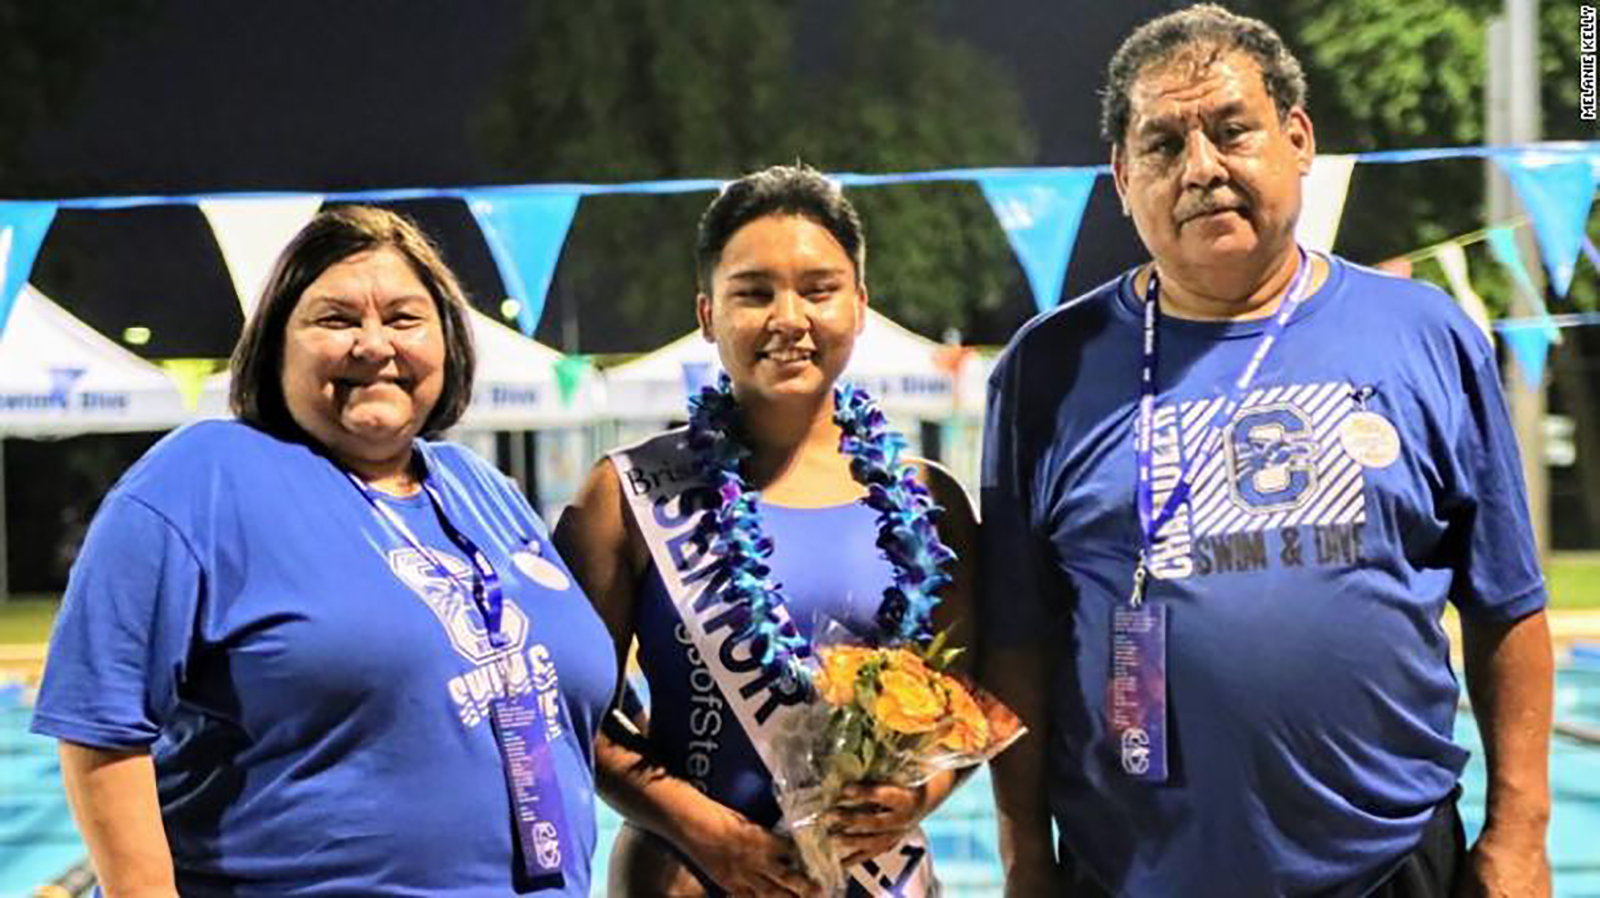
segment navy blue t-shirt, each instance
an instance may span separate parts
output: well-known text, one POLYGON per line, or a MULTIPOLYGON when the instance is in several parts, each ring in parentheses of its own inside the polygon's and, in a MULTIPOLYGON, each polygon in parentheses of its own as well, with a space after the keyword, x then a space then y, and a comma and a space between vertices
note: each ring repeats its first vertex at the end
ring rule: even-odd
MULTIPOLYGON (((1128 600, 1141 536, 1135 500, 1135 432, 1143 311, 1128 274, 1032 321, 1011 343, 991 379, 982 487, 986 585, 980 605, 986 646, 1070 645, 1049 690, 1050 802, 1067 850, 1116 894, 1143 896, 1361 895, 1415 844, 1432 810, 1453 788, 1467 756, 1451 739, 1458 690, 1440 620, 1446 600, 1468 615, 1506 621, 1539 610, 1545 601, 1517 455, 1490 346, 1464 315, 1438 290, 1330 258, 1329 278, 1296 313, 1210 455, 1197 458, 1192 496, 1165 529, 1146 594, 1168 608, 1167 676, 1170 780, 1154 786, 1124 776, 1105 726, 1112 610, 1128 600)), ((1159 335, 1158 405, 1152 433, 1157 507, 1199 445, 1212 415, 1254 351, 1266 321, 1200 322, 1162 317, 1159 335)))
MULTIPOLYGON (((74 570, 52 640, 33 731, 99 748, 151 750, 179 890, 184 894, 507 896, 515 891, 511 809, 503 770, 487 716, 488 702, 503 689, 557 694, 561 733, 552 746, 570 838, 563 856, 564 894, 587 895, 594 838, 592 737, 613 692, 615 669, 608 633, 552 548, 542 523, 504 477, 459 445, 416 442, 452 523, 485 552, 505 588, 505 651, 490 647, 481 615, 468 595, 437 573, 341 470, 302 444, 280 441, 238 422, 205 422, 169 435, 132 468, 103 502, 74 570)), ((464 553, 447 537, 427 496, 382 499, 444 564, 465 576, 471 569, 464 553)))

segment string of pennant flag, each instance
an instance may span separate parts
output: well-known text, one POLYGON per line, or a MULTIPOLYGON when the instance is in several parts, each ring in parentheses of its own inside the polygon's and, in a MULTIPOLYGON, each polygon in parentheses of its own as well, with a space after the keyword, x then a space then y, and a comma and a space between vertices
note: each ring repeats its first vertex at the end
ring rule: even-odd
MULTIPOLYGON (((517 300, 517 327, 530 337, 537 328, 552 276, 572 220, 583 196, 606 194, 660 194, 718 190, 725 182, 715 178, 600 184, 575 183, 317 193, 250 193, 0 201, 0 333, 59 209, 123 209, 141 206, 183 204, 198 206, 214 233, 242 307, 246 314, 284 244, 327 202, 391 202, 452 197, 465 203, 478 224, 510 297, 517 300)), ((1600 141, 1424 149, 1318 156, 1306 180, 1297 238, 1311 249, 1330 250, 1334 244, 1355 164, 1388 164, 1458 158, 1489 158, 1507 174, 1527 213, 1522 221, 1498 225, 1418 251, 1407 258, 1438 260, 1457 299, 1488 330, 1488 313, 1470 283, 1463 246, 1483 239, 1529 300, 1534 316, 1495 327, 1516 356, 1525 375, 1537 384, 1550 345, 1560 341, 1560 328, 1596 322, 1585 316, 1551 316, 1513 239, 1515 226, 1531 222, 1551 287, 1562 297, 1569 291, 1580 252, 1600 269, 1600 256, 1584 231, 1600 174, 1600 141)), ((1057 305, 1084 210, 1096 178, 1109 173, 1107 165, 1085 167, 953 169, 881 174, 841 173, 830 176, 848 188, 945 181, 976 182, 1019 260, 1039 310, 1057 305)))

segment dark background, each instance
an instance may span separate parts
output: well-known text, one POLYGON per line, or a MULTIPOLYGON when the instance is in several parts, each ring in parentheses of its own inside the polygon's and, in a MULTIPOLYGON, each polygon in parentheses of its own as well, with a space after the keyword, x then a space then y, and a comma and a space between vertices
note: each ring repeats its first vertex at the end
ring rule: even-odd
MULTIPOLYGON (((247 3, 165 0, 118 21, 83 61, 73 90, 19 140, 19 163, 0 180, 0 196, 49 198, 269 190, 324 191, 514 183, 520 181, 483 149, 476 121, 540 4, 491 0, 449 4, 418 0, 247 3)), ((150 357, 224 356, 241 324, 231 286, 202 215, 191 205, 113 211, 61 211, 37 261, 33 282, 105 333, 115 336, 132 324, 151 328, 152 340, 139 350, 150 357)), ((1105 60, 1125 31, 1170 3, 1064 3, 997 0, 988 3, 935 3, 941 29, 963 36, 1012 75, 1038 143, 1037 157, 1009 164, 1082 165, 1105 161, 1097 133, 1097 90, 1105 60)), ((407 205, 440 240, 477 304, 493 312, 504 291, 472 220, 458 202, 438 201, 407 205)), ((1081 232, 1066 286, 1069 295, 1094 285, 1132 261, 1138 252, 1102 178, 1081 232)), ((1025 284, 1016 277, 1004 310, 967 337, 974 342, 1001 342, 1033 309, 1025 284)), ((571 350, 644 351, 660 343, 604 329, 609 318, 595 316, 571 350)), ((795 29, 802 44, 823 43, 844 0, 805 4, 795 29)), ((560 345, 561 334, 547 327, 539 336, 560 345)), ((700 176, 725 177, 738 172, 707 170, 700 176)))
MULTIPOLYGON (((533 49, 547 54, 538 70, 582 86, 588 73, 576 48, 535 40, 554 15, 598 17, 583 41, 644 40, 607 31, 636 8, 668 17, 707 7, 656 0, 471 0, 340 0, 76 0, 64 3, 0 0, 0 198, 55 198, 275 190, 307 192, 526 183, 535 169, 486 139, 485 120, 533 49)), ((1103 67, 1118 42, 1136 24, 1181 3, 1020 0, 808 0, 786 4, 793 14, 792 64, 815 91, 828 92, 830 71, 862 64, 849 47, 861 34, 860 9, 882 10, 891 20, 874 30, 888 59, 923 28, 971 48, 1002 76, 1020 108, 1028 152, 941 157, 912 168, 982 165, 1091 165, 1107 158, 1096 127, 1103 67)), ((1424 43, 1418 58, 1385 31, 1491 11, 1489 0, 1444 4, 1425 19, 1375 13, 1356 2, 1238 0, 1235 5, 1280 27, 1308 67, 1320 150, 1336 152, 1476 142, 1480 75, 1470 65, 1475 22, 1424 43), (1304 43, 1300 25, 1331 22, 1342 42, 1304 43), (1422 58, 1427 82, 1403 82, 1384 73, 1422 58), (1417 98, 1406 118, 1384 117, 1408 90, 1417 98)), ((242 323, 230 281, 203 215, 191 204, 116 211, 60 211, 36 263, 32 280, 45 293, 113 339, 135 324, 151 329, 150 343, 131 348, 150 358, 227 356, 242 323)), ((58 589, 99 496, 158 435, 80 437, 56 442, 9 440, 4 444, 11 581, 16 590, 58 589)), ((599 239, 629 215, 620 200, 581 203, 537 337, 570 352, 642 352, 691 327, 690 219, 656 233, 672 269, 645 287, 662 309, 651 321, 623 313, 624 300, 589 270, 620 254, 661 252, 661 246, 612 246, 599 239), (582 326, 563 328, 564 313, 582 326)), ((1481 226, 1481 166, 1473 162, 1363 167, 1353 185, 1339 250, 1370 263, 1481 226)), ((1100 178, 1092 195, 1063 288, 1067 296, 1089 289, 1142 257, 1132 229, 1119 214, 1109 179, 1100 178)), ((476 305, 494 315, 505 292, 474 222, 459 201, 402 203, 439 241, 476 305)), ((994 256, 996 290, 961 314, 966 343, 1002 343, 1035 309, 1024 278, 1004 249, 994 256)), ((660 162, 645 155, 645 164, 596 158, 554 167, 586 181, 735 176, 737 166, 660 162)), ((1563 74, 1547 77, 1547 134, 1579 137, 1552 91, 1577 83, 1563 74)), ((523 138, 531 148, 568 146, 584 134, 554 124, 523 138)), ((992 117, 975 108, 945 108, 946 128, 977 130, 992 117)), ((890 228, 877 240, 934 246, 935 229, 890 228)), ((1545 22, 1554 46, 1565 46, 1570 29, 1555 20, 1545 22)), ((969 226, 992 230, 990 246, 1004 244, 981 208, 969 226)), ((905 97, 928 92, 913 69, 905 97)), ((906 321, 936 339, 943 329, 926 321, 906 321)), ((732 66, 748 60, 711 57, 705 66, 732 66)), ((1572 10, 1551 0, 1545 16, 1572 10)), ((868 163, 857 171, 905 170, 868 163)), ((1492 304, 1499 290, 1479 285, 1492 304)))
MULTIPOLYGON (((9 164, 0 169, 0 196, 15 198, 158 195, 267 190, 318 191, 520 183, 514 171, 483 148, 480 110, 496 93, 541 4, 503 0, 445 3, 422 0, 260 3, 204 0, 145 0, 78 16, 62 14, 30 40, 41 64, 65 68, 32 85, 13 81, 12 90, 38 94, 23 131, 10 133, 9 164)), ((149 327, 151 341, 131 348, 148 357, 226 357, 242 323, 232 286, 203 215, 191 204, 114 211, 60 210, 41 251, 31 281, 104 334, 117 338, 131 325, 149 327)), ((931 4, 940 31, 964 37, 1012 76, 1039 147, 1035 158, 1005 162, 1070 165, 1101 163, 1096 92, 1105 60, 1128 28, 1171 4, 1144 2, 1113 4, 997 1, 931 4)), ((59 589, 99 497, 158 434, 5 443, 11 587, 18 591, 59 589)), ((477 229, 462 204, 443 200, 400 204, 438 239, 477 306, 496 313, 504 289, 477 229)), ((1066 286, 1069 295, 1097 283, 1134 260, 1138 251, 1103 178, 1084 223, 1066 286)), ((575 350, 644 351, 664 341, 631 333, 618 316, 586 316, 575 350)), ((979 322, 971 342, 1001 342, 1034 308, 1018 272, 998 313, 979 322)), ((795 40, 808 47, 829 47, 848 0, 801 4, 795 40)), ((561 346, 555 311, 548 306, 539 337, 561 346)), ((0 1, 0 28, 27 10, 0 1)), ((802 53, 806 65, 827 66, 828 59, 802 53)), ((706 170, 694 174, 722 178, 739 172, 706 170)), ((691 233, 681 233, 686 261, 691 233)))

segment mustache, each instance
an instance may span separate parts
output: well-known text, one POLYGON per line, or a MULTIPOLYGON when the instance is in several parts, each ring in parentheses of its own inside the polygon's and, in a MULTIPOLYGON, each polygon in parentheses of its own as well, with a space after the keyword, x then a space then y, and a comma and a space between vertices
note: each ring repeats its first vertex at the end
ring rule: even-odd
POLYGON ((1248 209, 1248 203, 1242 198, 1231 192, 1223 193, 1190 194, 1181 200, 1175 210, 1175 218, 1181 224, 1198 217, 1221 211, 1229 210, 1243 212, 1248 209))

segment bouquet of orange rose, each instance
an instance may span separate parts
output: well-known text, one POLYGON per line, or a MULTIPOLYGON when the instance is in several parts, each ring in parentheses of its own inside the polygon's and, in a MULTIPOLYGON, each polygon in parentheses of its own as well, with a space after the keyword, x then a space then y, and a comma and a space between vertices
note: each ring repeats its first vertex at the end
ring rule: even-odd
POLYGON ((918 786, 940 771, 980 764, 1004 750, 1025 731, 1017 717, 998 700, 949 667, 962 650, 945 647, 945 633, 926 646, 873 647, 838 641, 842 629, 830 626, 817 655, 812 682, 817 698, 802 730, 791 734, 780 754, 785 769, 774 772, 779 801, 806 870, 830 895, 839 893, 844 883, 843 861, 823 823, 846 785, 862 782, 918 786))
POLYGON ((808 642, 782 610, 786 602, 765 561, 774 548, 762 527, 758 497, 745 480, 741 466, 748 457, 731 380, 724 374, 716 387, 703 390, 691 404, 688 442, 717 501, 703 523, 708 550, 722 559, 723 601, 738 612, 758 663, 794 697, 790 685, 803 685, 816 698, 769 719, 762 756, 769 766, 781 810, 809 875, 837 895, 846 875, 825 821, 844 787, 858 781, 916 787, 941 770, 977 764, 999 752, 1021 734, 1020 721, 997 701, 948 670, 960 651, 945 648, 945 637, 933 635, 933 612, 952 577, 944 570, 956 556, 942 541, 936 524, 942 512, 921 482, 917 466, 901 458, 906 441, 888 429, 885 416, 866 392, 843 381, 834 388, 834 420, 840 429, 839 452, 850 459, 851 477, 867 490, 860 502, 877 513, 877 546, 892 569, 892 582, 883 590, 872 629, 874 645, 862 645, 836 624, 818 626, 808 642))

